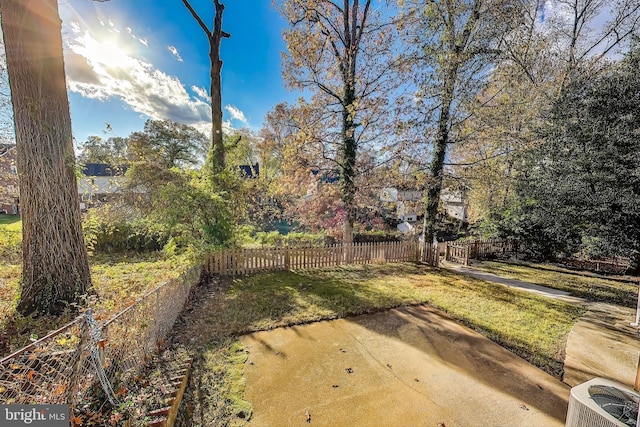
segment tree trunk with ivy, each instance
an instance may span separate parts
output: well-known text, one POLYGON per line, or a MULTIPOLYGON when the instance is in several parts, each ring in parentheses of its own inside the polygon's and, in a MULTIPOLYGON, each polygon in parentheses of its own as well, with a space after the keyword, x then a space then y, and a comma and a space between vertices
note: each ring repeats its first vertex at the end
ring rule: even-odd
POLYGON ((77 303, 90 287, 91 279, 86 248, 83 239, 72 135, 62 51, 61 24, 56 0, 2 0, 0 6, 15 124, 17 159, 20 188, 20 202, 23 230, 23 269, 21 294, 17 309, 23 315, 38 313, 58 314, 77 303))

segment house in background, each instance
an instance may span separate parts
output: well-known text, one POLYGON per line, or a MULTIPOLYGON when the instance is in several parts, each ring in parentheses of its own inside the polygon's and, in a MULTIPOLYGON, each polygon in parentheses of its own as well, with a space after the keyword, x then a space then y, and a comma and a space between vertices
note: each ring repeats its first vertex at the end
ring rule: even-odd
POLYGON ((82 178, 78 180, 78 188, 81 201, 81 209, 85 210, 89 207, 101 203, 110 201, 114 196, 122 191, 127 182, 127 178, 124 176, 127 170, 127 166, 113 166, 108 164, 94 163, 88 163, 84 165, 82 178))
POLYGON ((441 194, 440 199, 447 216, 454 218, 464 223, 468 221, 467 212, 467 205, 462 191, 445 188, 443 188, 441 194))
MULTIPOLYGON (((389 208, 395 211, 396 219, 401 222, 398 226, 398 231, 405 233, 411 233, 416 229, 415 225, 421 217, 424 206, 424 191, 408 188, 387 187, 382 189, 380 196, 380 200, 386 203, 389 208)), ((467 222, 467 214, 466 203, 461 191, 443 188, 441 192, 440 199, 442 207, 447 216, 462 222, 467 222)))
POLYGON ((386 203, 390 209, 395 210, 396 219, 402 223, 404 228, 398 230, 402 232, 406 228, 411 228, 406 225, 417 222, 423 206, 423 191, 409 188, 403 188, 387 187, 382 189, 380 196, 380 200, 386 203))
POLYGON ((0 143, 0 213, 7 214, 19 214, 19 185, 17 168, 16 163, 16 148, 15 144, 0 143))
MULTIPOLYGON (((124 176, 127 170, 127 166, 113 166, 106 164, 89 163, 84 166, 83 177, 78 180, 78 188, 80 199, 80 205, 83 210, 98 203, 109 201, 113 196, 121 191, 128 179, 124 176)), ((19 214, 19 185, 17 169, 15 144, 8 144, 0 143, 0 214, 19 214)))

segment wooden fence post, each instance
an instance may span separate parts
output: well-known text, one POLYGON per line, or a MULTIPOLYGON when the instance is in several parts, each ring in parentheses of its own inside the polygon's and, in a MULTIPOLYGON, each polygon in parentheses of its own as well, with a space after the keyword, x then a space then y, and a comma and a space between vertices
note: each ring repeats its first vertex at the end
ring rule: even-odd
POLYGON ((284 248, 284 267, 285 271, 288 271, 290 268, 290 255, 289 248, 290 247, 286 246, 284 248))

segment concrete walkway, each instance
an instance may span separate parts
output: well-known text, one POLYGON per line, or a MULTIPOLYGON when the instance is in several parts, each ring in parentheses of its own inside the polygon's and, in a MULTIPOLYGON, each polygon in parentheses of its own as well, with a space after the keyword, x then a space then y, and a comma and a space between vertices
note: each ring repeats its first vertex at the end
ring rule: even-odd
POLYGON ((583 299, 571 296, 569 293, 514 279, 499 276, 476 269, 471 266, 466 267, 446 262, 443 267, 464 275, 501 284, 553 298, 584 305, 588 310, 583 317, 579 319, 572 329, 567 340, 563 381, 570 386, 575 386, 596 377, 604 377, 632 387, 634 386, 640 352, 640 342, 637 329, 629 325, 635 320, 635 310, 611 304, 601 303, 590 303, 583 299))
POLYGON ((474 268, 471 266, 463 266, 447 262, 441 262, 440 266, 460 274, 479 279, 503 285, 508 287, 515 288, 538 294, 544 296, 562 300, 574 303, 587 304, 587 301, 581 298, 573 296, 568 292, 547 287, 506 277, 500 276, 474 268))

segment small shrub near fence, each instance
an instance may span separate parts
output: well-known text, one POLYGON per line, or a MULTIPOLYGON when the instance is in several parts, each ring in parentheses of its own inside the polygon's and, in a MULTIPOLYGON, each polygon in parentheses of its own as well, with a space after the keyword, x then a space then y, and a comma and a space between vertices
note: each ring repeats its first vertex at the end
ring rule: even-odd
POLYGON ((67 403, 73 405, 76 414, 82 412, 84 406, 97 403, 98 407, 108 400, 116 406, 123 397, 123 390, 127 390, 148 359, 156 350, 158 344, 170 330, 182 309, 194 284, 198 281, 202 269, 198 266, 147 293, 134 304, 101 325, 92 318, 90 311, 80 316, 70 323, 26 347, 0 360, 0 404, 46 404, 67 403))

